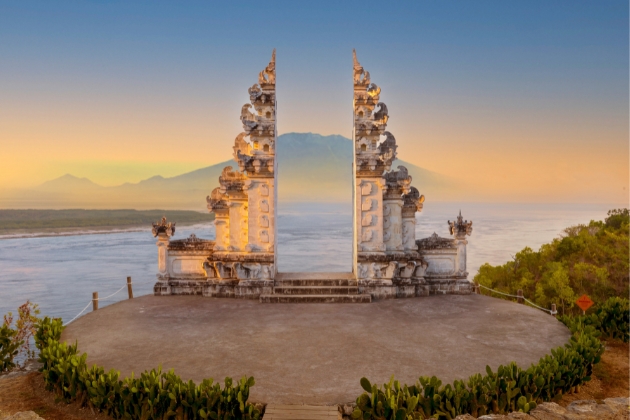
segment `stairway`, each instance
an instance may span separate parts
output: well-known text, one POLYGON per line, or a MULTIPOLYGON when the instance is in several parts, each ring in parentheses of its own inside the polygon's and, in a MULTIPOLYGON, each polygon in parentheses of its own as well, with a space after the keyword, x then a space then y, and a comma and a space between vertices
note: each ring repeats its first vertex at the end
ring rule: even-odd
POLYGON ((274 293, 260 296, 260 303, 371 303, 371 294, 360 294, 354 274, 350 273, 277 273, 275 279, 274 293))

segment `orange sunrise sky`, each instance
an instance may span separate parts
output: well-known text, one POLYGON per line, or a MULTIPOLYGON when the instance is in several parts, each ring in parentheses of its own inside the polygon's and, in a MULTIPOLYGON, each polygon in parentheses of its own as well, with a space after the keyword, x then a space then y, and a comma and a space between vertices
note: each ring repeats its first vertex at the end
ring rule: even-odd
POLYGON ((248 101, 247 91, 269 59, 272 48, 277 48, 278 133, 306 132, 352 136, 352 48, 356 48, 359 60, 382 89, 381 98, 389 107, 388 129, 397 137, 399 157, 418 166, 463 181, 469 201, 627 203, 629 171, 628 121, 628 2, 584 3, 568 8, 559 3, 510 2, 506 3, 435 2, 402 4, 372 13, 340 5, 335 7, 289 4, 248 12, 236 5, 195 3, 186 8, 168 3, 40 3, 5 2, 0 7, 0 138, 2 149, 0 189, 28 188, 69 173, 106 186, 139 181, 155 175, 172 176, 231 159, 233 139, 241 132, 240 106, 248 101))

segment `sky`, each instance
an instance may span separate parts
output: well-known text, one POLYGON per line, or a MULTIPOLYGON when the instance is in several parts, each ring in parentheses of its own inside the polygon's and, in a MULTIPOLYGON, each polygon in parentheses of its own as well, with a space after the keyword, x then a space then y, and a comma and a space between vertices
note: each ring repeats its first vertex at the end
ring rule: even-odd
POLYGON ((106 185, 134 182, 156 175, 172 176, 230 159, 234 138, 241 132, 240 107, 249 100, 247 91, 268 62, 273 48, 277 49, 278 134, 293 132, 352 135, 352 48, 356 48, 359 60, 382 90, 381 99, 389 108, 388 130, 396 136, 400 159, 465 182, 470 196, 479 201, 628 203, 629 155, 629 61, 628 1, 423 1, 405 2, 337 1, 239 2, 29 1, 0 1, 0 188, 26 188, 69 173, 106 185))

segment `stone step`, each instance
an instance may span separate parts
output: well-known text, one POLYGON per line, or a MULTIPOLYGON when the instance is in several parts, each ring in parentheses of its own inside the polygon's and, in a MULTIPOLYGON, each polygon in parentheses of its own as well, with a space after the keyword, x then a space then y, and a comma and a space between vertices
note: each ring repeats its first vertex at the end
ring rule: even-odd
POLYGON ((339 417, 337 406, 318 406, 296 405, 290 405, 268 404, 265 410, 264 420, 337 420, 339 417))
POLYGON ((350 272, 299 272, 295 273, 277 273, 274 279, 278 281, 291 280, 356 280, 356 276, 350 272))
POLYGON ((324 286, 328 287, 345 286, 357 286, 357 281, 354 273, 342 272, 335 273, 331 272, 300 272, 298 273, 277 273, 275 277, 275 283, 276 287, 304 286, 324 286))
POLYGON ((322 286, 287 286, 283 285, 274 287, 274 294, 293 295, 355 295, 359 293, 359 290, 357 286, 328 286, 330 285, 322 286))
POLYGON ((260 303, 371 303, 371 295, 367 294, 347 295, 290 295, 273 294, 269 295, 260 295, 260 303))
POLYGON ((302 279, 282 280, 278 280, 276 277, 275 281, 276 287, 304 286, 326 286, 330 287, 341 286, 357 286, 357 280, 339 279, 302 279))

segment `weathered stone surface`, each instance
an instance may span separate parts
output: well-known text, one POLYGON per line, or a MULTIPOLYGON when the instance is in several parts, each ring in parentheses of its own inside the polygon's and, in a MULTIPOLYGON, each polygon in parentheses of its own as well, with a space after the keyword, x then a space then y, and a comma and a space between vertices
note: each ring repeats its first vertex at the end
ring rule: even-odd
MULTIPOLYGON (((601 403, 591 400, 586 400, 574 401, 565 408, 555 403, 542 403, 528 414, 515 412, 507 415, 490 415, 480 416, 477 420, 628 420, 630 413, 629 408, 630 398, 608 398, 601 403)), ((457 416, 455 420, 470 420, 475 419, 470 414, 457 416)))
POLYGON ((27 411, 25 412, 19 412, 13 415, 3 418, 3 420, 32 420, 43 419, 33 411, 27 411))

